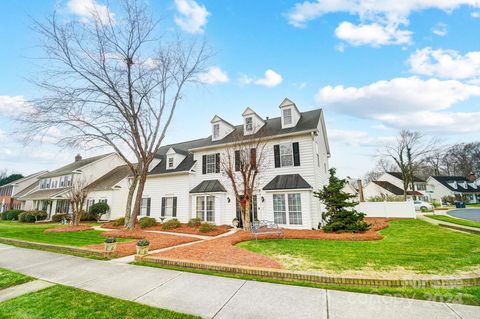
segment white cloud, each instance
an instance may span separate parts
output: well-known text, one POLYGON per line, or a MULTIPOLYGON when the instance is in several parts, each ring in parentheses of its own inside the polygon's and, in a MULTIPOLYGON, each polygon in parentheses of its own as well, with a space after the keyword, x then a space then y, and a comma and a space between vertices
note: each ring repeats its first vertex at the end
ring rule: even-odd
POLYGON ((29 112, 33 111, 33 106, 22 96, 0 96, 0 115, 7 116, 14 116, 19 114, 23 112, 29 112))
POLYGON ((88 23, 93 17, 98 16, 103 23, 107 23, 109 20, 114 21, 114 14, 110 12, 107 6, 99 4, 94 0, 70 0, 67 5, 68 10, 72 13, 80 17, 82 22, 88 23))
POLYGON ((471 17, 476 18, 480 18, 480 12, 472 12, 471 15, 471 17))
POLYGON ((347 42, 355 46, 366 45, 370 45, 374 47, 378 47, 384 45, 389 45, 410 44, 412 32, 407 30, 400 30, 398 24, 392 23, 383 24, 379 23, 363 24, 355 25, 349 22, 343 22, 335 29, 335 34, 338 38, 347 42))
POLYGON ((175 23, 179 26, 184 30, 190 33, 199 34, 204 32, 204 27, 207 23, 207 19, 210 14, 207 10, 204 5, 199 5, 196 1, 192 0, 175 0, 175 4, 179 15, 175 17, 175 23))
POLYGON ((418 50, 410 56, 407 62, 410 67, 410 72, 417 74, 446 78, 463 79, 479 77, 480 75, 480 51, 475 51, 469 52, 464 55, 454 50, 441 50, 443 49, 434 50, 429 47, 418 50))
POLYGON ((472 125, 468 128, 457 129, 457 126, 467 126, 475 121, 480 121, 480 112, 453 112, 448 109, 471 98, 480 97, 480 86, 466 84, 455 80, 443 80, 433 79, 423 80, 415 77, 395 78, 391 80, 375 82, 362 87, 327 86, 320 89, 315 97, 316 102, 321 106, 333 111, 356 117, 377 120, 388 127, 399 128, 407 127, 412 128, 456 132, 480 130, 480 124, 472 125))
POLYGON ((355 146, 377 146, 382 143, 390 142, 396 138, 392 136, 383 136, 375 137, 371 136, 365 131, 356 130, 334 129, 329 129, 328 134, 329 140, 336 142, 342 142, 348 145, 355 146))
POLYGON ((374 0, 365 1, 359 0, 319 0, 315 1, 307 1, 296 3, 290 12, 286 14, 289 24, 298 27, 305 27, 308 22, 330 13, 335 13, 342 12, 357 16, 360 21, 360 25, 355 25, 349 22, 342 22, 337 29, 337 33, 344 36, 344 38, 353 40, 354 45, 361 45, 366 44, 370 45, 401 44, 409 43, 410 31, 398 29, 399 24, 408 24, 408 18, 411 13, 429 9, 438 9, 446 12, 450 12, 462 6, 480 7, 480 2, 476 0, 410 0, 396 1, 374 0), (367 32, 371 34, 361 39, 361 32, 367 32))
POLYGON ((306 82, 302 82, 300 83, 292 83, 292 86, 300 90, 305 89, 303 88, 307 87, 308 83, 306 82))
POLYGON ((252 77, 245 75, 241 75, 239 80, 241 84, 247 85, 252 84, 254 84, 264 86, 270 88, 277 86, 283 82, 283 77, 278 73, 271 69, 267 69, 264 74, 264 76, 265 77, 256 79, 252 77))
POLYGON ((229 81, 229 78, 227 74, 221 68, 217 67, 210 67, 207 72, 206 72, 199 74, 198 78, 200 82, 207 84, 225 83, 229 81))
POLYGON ((443 36, 447 35, 448 31, 447 26, 445 23, 440 23, 442 22, 438 23, 432 28, 432 31, 435 35, 443 37, 443 36))

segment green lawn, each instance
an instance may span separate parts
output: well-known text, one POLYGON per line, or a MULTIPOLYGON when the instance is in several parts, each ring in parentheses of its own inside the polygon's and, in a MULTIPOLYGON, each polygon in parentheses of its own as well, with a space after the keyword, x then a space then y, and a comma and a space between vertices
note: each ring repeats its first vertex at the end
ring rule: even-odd
POLYGON ((10 221, 0 221, 0 237, 11 238, 34 242, 73 246, 81 246, 93 244, 99 244, 104 242, 105 237, 101 236, 101 231, 94 230, 68 233, 43 233, 47 228, 58 227, 60 224, 26 224, 10 221))
POLYGON ((239 247, 269 256, 283 264, 287 269, 298 270, 327 270, 337 272, 352 270, 359 270, 390 271, 402 269, 418 273, 441 274, 450 274, 458 270, 468 270, 469 267, 480 267, 480 236, 456 232, 419 220, 396 220, 390 222, 390 227, 380 231, 386 238, 376 241, 339 241, 317 240, 264 240, 243 242, 238 244, 239 247))
POLYGON ((26 319, 57 319, 73 319, 77 318, 88 319, 112 319, 123 318, 132 319, 155 318, 181 319, 186 318, 199 318, 197 317, 188 315, 162 309, 158 309, 132 302, 113 298, 65 286, 56 285, 52 287, 7 301, 0 304, 0 318, 5 319, 15 319, 19 318, 26 319))
POLYGON ((424 215, 426 216, 433 219, 447 222, 460 225, 478 228, 480 228, 480 222, 478 222, 462 219, 452 217, 445 215, 437 215, 427 214, 429 215, 424 215))
POLYGON ((17 273, 1 268, 0 269, 0 290, 3 289, 13 286, 25 283, 29 281, 33 280, 33 278, 17 273))

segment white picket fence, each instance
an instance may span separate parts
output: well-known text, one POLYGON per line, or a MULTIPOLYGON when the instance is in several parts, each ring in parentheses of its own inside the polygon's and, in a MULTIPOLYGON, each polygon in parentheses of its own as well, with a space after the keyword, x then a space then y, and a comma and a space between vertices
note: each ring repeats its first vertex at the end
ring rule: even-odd
POLYGON ((413 201, 406 201, 404 202, 360 202, 355 208, 357 211, 365 213, 367 217, 376 217, 399 218, 416 218, 415 208, 413 201))

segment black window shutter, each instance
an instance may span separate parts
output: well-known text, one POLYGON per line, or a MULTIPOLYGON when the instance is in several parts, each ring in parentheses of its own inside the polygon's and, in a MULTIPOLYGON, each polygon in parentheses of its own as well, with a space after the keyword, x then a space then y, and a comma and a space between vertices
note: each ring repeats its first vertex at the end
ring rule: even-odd
POLYGON ((215 168, 215 172, 218 173, 220 172, 220 153, 216 153, 215 156, 216 163, 215 168))
POLYGON ((275 166, 276 168, 280 167, 280 147, 277 143, 277 145, 274 145, 274 160, 275 166))
POLYGON ((251 148, 250 151, 250 165, 254 168, 256 168, 256 150, 255 148, 251 148))
POLYGON ((172 212, 173 217, 176 217, 177 207, 177 197, 173 197, 173 214, 172 212))
POLYGON ((206 155, 203 155, 202 158, 202 174, 206 174, 206 155))
POLYGON ((293 166, 300 166, 300 150, 298 146, 298 142, 294 142, 296 143, 293 143, 293 166))
POLYGON ((240 152, 241 151, 237 150, 235 152, 235 171, 240 171, 240 152))
POLYGON ((165 216, 165 210, 166 202, 166 198, 164 197, 162 197, 161 210, 161 216, 165 216))
POLYGON ((146 216, 150 216, 151 199, 152 198, 147 198, 147 209, 146 216))

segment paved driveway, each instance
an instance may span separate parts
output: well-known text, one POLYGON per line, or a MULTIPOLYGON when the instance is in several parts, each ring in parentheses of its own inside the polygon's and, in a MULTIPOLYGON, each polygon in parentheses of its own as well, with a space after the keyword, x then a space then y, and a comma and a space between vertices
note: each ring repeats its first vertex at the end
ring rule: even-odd
POLYGON ((451 210, 446 213, 454 217, 475 221, 480 222, 480 209, 476 209, 471 208, 473 209, 461 209, 451 210))
POLYGON ((476 319, 480 318, 480 307, 390 297, 267 283, 212 276, 88 259, 78 257, 22 248, 0 244, 0 267, 35 277, 47 281, 70 286, 148 305, 201 316, 207 318, 303 318, 329 318, 333 319, 352 318, 366 318, 370 319, 397 318, 476 319))

